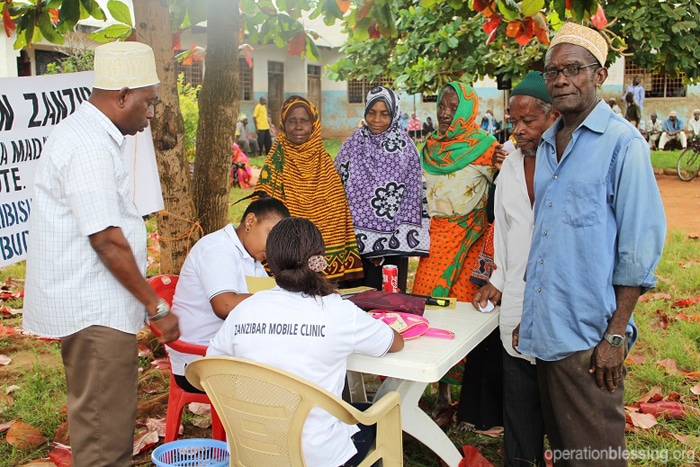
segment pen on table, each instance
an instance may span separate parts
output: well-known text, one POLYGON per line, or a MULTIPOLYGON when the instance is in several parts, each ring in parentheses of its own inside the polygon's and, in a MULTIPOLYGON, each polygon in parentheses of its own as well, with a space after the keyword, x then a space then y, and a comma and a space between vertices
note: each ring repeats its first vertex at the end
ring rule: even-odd
POLYGON ((426 305, 433 305, 445 307, 449 306, 450 300, 446 298, 438 298, 430 296, 407 293, 404 295, 407 295, 422 298, 426 300, 426 305))

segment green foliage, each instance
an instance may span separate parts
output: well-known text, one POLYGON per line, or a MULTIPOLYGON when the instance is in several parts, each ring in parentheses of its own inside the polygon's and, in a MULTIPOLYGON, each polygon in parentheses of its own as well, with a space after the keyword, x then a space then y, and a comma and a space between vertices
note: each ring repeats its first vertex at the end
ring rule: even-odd
POLYGON ((386 15, 374 14, 376 6, 371 9, 365 8, 369 1, 354 4, 344 23, 349 40, 342 49, 346 56, 329 67, 329 78, 334 80, 363 79, 373 80, 381 76, 393 78, 398 88, 410 93, 435 92, 452 80, 473 82, 481 78, 502 75, 516 81, 529 71, 541 69, 547 47, 533 37, 525 46, 518 46, 514 39, 506 36, 507 21, 521 21, 541 10, 546 16, 550 29, 559 29, 562 19, 588 23, 600 2, 609 21, 605 34, 612 45, 608 55, 609 62, 625 53, 641 67, 667 73, 674 77, 683 71, 687 84, 700 81, 700 51, 696 39, 700 34, 700 6, 696 0, 682 0, 672 4, 655 0, 572 0, 572 10, 565 10, 566 0, 526 0, 519 4, 511 0, 497 2, 497 11, 505 20, 498 25, 492 42, 486 45, 488 34, 482 29, 487 17, 470 9, 475 2, 439 2, 431 0, 396 0, 382 3, 390 7, 396 33, 388 34, 381 28, 386 15), (368 22, 380 26, 381 36, 371 36, 366 26, 368 22))
POLYGON ((55 74, 68 73, 92 70, 94 65, 94 51, 89 49, 81 49, 73 51, 69 54, 58 63, 51 63, 47 65, 47 69, 45 74, 55 74))
POLYGON ((180 110, 183 116, 185 131, 185 142, 187 158, 190 162, 194 162, 196 146, 196 139, 199 117, 198 94, 201 86, 194 87, 187 83, 184 83, 184 74, 178 75, 178 81, 177 85, 179 97, 180 110))
POLYGON ((672 76, 678 76, 681 72, 685 73, 687 83, 696 83, 700 77, 700 49, 697 45, 697 38, 700 34, 700 4, 695 0, 680 0, 670 3, 653 0, 607 0, 605 8, 608 18, 618 18, 609 28, 623 38, 628 46, 627 51, 638 66, 645 68, 667 73, 672 76))

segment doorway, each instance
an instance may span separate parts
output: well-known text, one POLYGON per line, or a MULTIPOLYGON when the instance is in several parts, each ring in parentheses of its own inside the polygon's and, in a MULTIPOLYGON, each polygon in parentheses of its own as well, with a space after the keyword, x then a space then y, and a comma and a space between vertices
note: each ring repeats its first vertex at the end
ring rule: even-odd
POLYGON ((270 112, 272 123, 279 128, 280 124, 281 108, 284 101, 284 63, 269 61, 268 64, 268 111, 270 112))
POLYGON ((315 65, 307 65, 307 94, 308 98, 317 108, 320 118, 322 114, 322 104, 321 81, 321 66, 315 65))

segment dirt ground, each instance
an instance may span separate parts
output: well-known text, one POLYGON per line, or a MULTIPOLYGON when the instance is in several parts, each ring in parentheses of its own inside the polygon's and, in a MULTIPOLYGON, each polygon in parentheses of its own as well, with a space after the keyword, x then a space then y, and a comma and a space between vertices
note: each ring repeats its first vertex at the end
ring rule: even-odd
POLYGON ((668 232, 677 231, 682 231, 689 234, 700 235, 700 177, 688 182, 681 181, 677 176, 665 175, 657 175, 656 177, 667 217, 667 228, 668 232))

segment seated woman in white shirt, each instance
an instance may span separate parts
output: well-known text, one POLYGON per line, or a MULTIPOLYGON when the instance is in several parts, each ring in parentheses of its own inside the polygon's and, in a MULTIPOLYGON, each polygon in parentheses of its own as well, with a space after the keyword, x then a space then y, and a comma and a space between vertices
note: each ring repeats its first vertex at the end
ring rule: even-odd
MULTIPOLYGON (((249 296, 245 276, 267 277, 267 273, 261 263, 266 259, 265 247, 268 233, 281 219, 289 217, 289 212, 281 201, 268 197, 265 193, 255 192, 255 196, 263 196, 250 204, 245 211, 240 225, 236 228, 231 224, 200 239, 189 252, 180 273, 171 311, 179 317, 180 339, 185 342, 207 346, 232 309, 249 296)), ((198 356, 182 353, 168 348, 169 357, 172 371, 178 384, 185 391, 200 392, 187 381, 184 375, 185 366, 198 356)))
MULTIPOLYGON (((239 305, 234 313, 230 314, 208 348, 207 355, 229 355, 268 364, 295 374, 322 387, 340 397, 344 386, 348 356, 352 353, 360 353, 378 357, 403 348, 403 337, 382 322, 374 319, 351 302, 341 298, 333 284, 321 272, 328 266, 324 256, 325 247, 320 231, 310 220, 292 217, 281 221, 270 232, 267 242, 267 262, 279 286, 273 289, 259 292, 239 305), (247 334, 240 329, 265 329, 265 331, 247 334), (245 326, 250 323, 257 326, 245 326)), ((303 428, 302 443, 307 466, 332 467, 355 465, 365 456, 375 436, 364 437, 375 427, 346 425, 321 409, 312 409, 303 428)))

